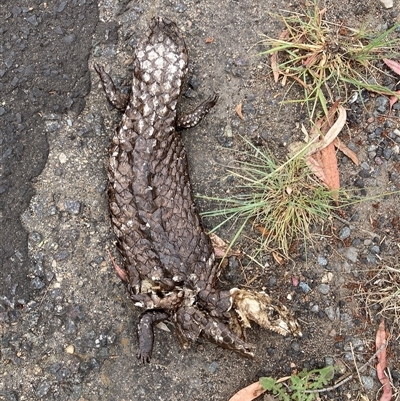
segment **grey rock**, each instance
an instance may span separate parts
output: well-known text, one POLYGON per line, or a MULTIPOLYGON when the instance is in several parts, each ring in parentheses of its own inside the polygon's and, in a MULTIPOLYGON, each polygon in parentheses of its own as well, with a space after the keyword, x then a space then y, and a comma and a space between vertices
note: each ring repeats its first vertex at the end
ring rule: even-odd
POLYGON ((25 19, 30 23, 30 24, 34 26, 38 26, 38 20, 36 16, 37 15, 32 15, 25 19))
POLYGON ((370 176, 371 175, 369 170, 365 170, 363 169, 359 172, 359 176, 363 178, 369 178, 370 176))
POLYGON ((329 320, 333 321, 337 318, 338 314, 338 307, 336 310, 334 306, 330 306, 326 308, 325 307, 324 311, 327 316, 329 320))
POLYGON ((342 241, 343 240, 349 237, 351 233, 351 231, 349 227, 346 226, 342 228, 339 233, 339 237, 342 241))
POLYGON ((386 148, 385 150, 384 148, 383 155, 386 160, 389 160, 391 156, 393 151, 392 150, 391 148, 386 148))
POLYGON ((328 366, 334 366, 334 358, 327 356, 325 358, 325 365, 328 366))
POLYGON ((300 346, 299 342, 295 341, 294 340, 291 344, 291 346, 292 350, 296 352, 300 351, 300 346))
POLYGON ((299 282, 299 286, 303 291, 303 292, 307 293, 311 291, 311 289, 307 283, 303 282, 299 282))
POLYGON ((31 287, 36 290, 38 290, 42 289, 45 285, 42 280, 38 277, 35 277, 35 278, 31 280, 31 287))
POLYGON ((346 313, 342 313, 341 315, 340 313, 340 318, 341 322, 345 324, 345 325, 348 329, 352 329, 354 327, 353 318, 350 314, 346 313))
POLYGON ((319 255, 317 258, 318 264, 321 266, 326 266, 328 263, 327 259, 323 256, 319 255))
POLYGON ((42 238, 41 234, 38 234, 40 233, 34 231, 29 234, 29 240, 33 242, 37 243, 41 242, 42 238))
POLYGON ((352 247, 347 247, 349 248, 345 248, 344 251, 342 251, 343 256, 350 261, 354 263, 358 262, 357 261, 358 255, 358 251, 356 248, 352 247))
POLYGON ((57 7, 56 11, 60 13, 61 12, 66 8, 64 7, 68 4, 67 3, 66 1, 62 1, 58 7, 57 7))
POLYGON ((63 381, 68 378, 71 374, 71 373, 70 369, 64 367, 60 369, 59 369, 56 374, 56 379, 59 381, 63 381))
POLYGON ((374 379, 370 376, 361 375, 361 380, 363 385, 366 390, 372 390, 374 386, 374 379))
POLYGON ((69 255, 70 255, 69 251, 65 250, 60 250, 54 255, 54 259, 57 261, 60 261, 68 259, 69 255))
POLYGON ((213 361, 209 366, 208 369, 210 372, 211 373, 216 373, 217 369, 218 371, 219 365, 217 362, 213 361))
POLYGON ((370 252, 374 254, 379 254, 380 252, 380 247, 377 245, 372 245, 374 246, 370 247, 370 252))
POLYGON ((62 364, 59 362, 54 362, 56 363, 52 363, 48 368, 48 371, 54 375, 56 375, 56 373, 57 373, 60 368, 61 370, 62 364))
POLYGON ((176 10, 178 13, 182 13, 186 11, 187 7, 187 6, 181 3, 180 3, 176 6, 176 10))
POLYGON ((74 321, 72 319, 68 318, 67 319, 65 322, 65 328, 64 326, 65 333, 69 334, 73 334, 76 333, 76 325, 74 321))
POLYGON ((81 204, 79 201, 69 200, 65 200, 64 205, 64 206, 68 213, 75 215, 79 214, 81 208, 81 204))
POLYGON ((330 289, 330 288, 329 284, 322 284, 318 286, 318 290, 321 294, 326 295, 329 293, 330 289))
POLYGON ((38 397, 44 397, 48 392, 50 388, 50 384, 46 381, 44 381, 40 383, 35 392, 38 397))
POLYGON ((375 255, 371 253, 369 253, 366 258, 367 262, 370 264, 377 264, 377 259, 375 255))
POLYGON ((76 35, 74 34, 71 34, 64 36, 63 41, 68 44, 73 44, 76 40, 76 35))
POLYGON ((362 178, 356 178, 356 180, 354 182, 354 186, 358 188, 364 188, 365 186, 364 182, 362 178))
POLYGON ((80 384, 73 384, 72 387, 72 396, 74 400, 79 400, 81 396, 82 390, 82 385, 80 384))
POLYGON ((387 97, 383 96, 378 96, 375 100, 375 105, 378 112, 383 113, 384 113, 389 105, 389 100, 387 97))

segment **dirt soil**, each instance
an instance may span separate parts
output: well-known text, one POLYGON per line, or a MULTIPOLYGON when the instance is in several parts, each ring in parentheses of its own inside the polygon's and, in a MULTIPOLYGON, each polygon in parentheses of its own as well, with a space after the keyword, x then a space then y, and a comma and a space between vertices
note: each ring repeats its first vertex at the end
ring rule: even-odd
MULTIPOLYGON (((126 287, 114 272, 107 251, 118 257, 108 215, 106 169, 108 145, 122 114, 108 106, 98 78, 93 69, 94 62, 104 65, 118 85, 129 91, 135 45, 153 16, 165 16, 175 21, 185 37, 189 52, 190 70, 180 105, 182 110, 190 110, 216 90, 220 95, 217 105, 198 127, 182 132, 189 160, 192 185, 199 209, 203 212, 219 206, 203 200, 198 196, 223 196, 234 190, 236 183, 226 169, 235 162, 236 150, 243 150, 242 136, 258 146, 267 148, 278 158, 283 159, 291 142, 303 139, 301 124, 309 126, 306 113, 300 106, 281 105, 285 90, 273 81, 268 58, 257 56, 263 46, 255 45, 262 33, 277 37, 284 26, 268 12, 282 10, 298 11, 301 2, 221 1, 146 1, 105 0, 98 2, 99 21, 93 34, 88 66, 91 76, 91 88, 80 110, 51 110, 43 107, 40 114, 49 149, 46 165, 33 184, 36 194, 20 217, 29 235, 28 295, 15 297, 14 275, 7 283, 8 293, 0 290, 1 322, 0 400, 147 400, 228 400, 236 391, 263 376, 281 377, 303 368, 311 369, 334 364, 343 367, 338 375, 355 373, 354 364, 364 364, 375 353, 375 335, 380 318, 379 307, 367 307, 359 293, 374 289, 376 272, 384 265, 394 266, 400 243, 400 223, 399 196, 388 196, 347 208, 340 217, 315 228, 316 239, 305 252, 300 243, 292 248, 293 261, 281 266, 268 253, 263 258, 264 268, 231 259, 221 278, 221 286, 241 285, 264 290, 294 311, 302 326, 303 338, 284 337, 256 327, 248 332, 249 341, 257 345, 257 359, 250 360, 205 342, 199 342, 188 350, 180 349, 171 326, 168 331, 158 330, 151 365, 141 365, 137 359, 136 325, 140 311, 130 302, 126 287), (243 104, 244 121, 234 111, 239 102, 243 104), (293 286, 297 279, 303 285, 293 286)), ((389 117, 389 104, 377 96, 370 96, 365 108, 357 102, 349 107, 349 121, 340 138, 356 152, 362 164, 358 167, 342 154, 338 154, 342 186, 356 189, 363 197, 400 189, 400 130, 400 110, 396 106, 389 117)), ((398 5, 388 10, 377 0, 354 1, 332 0, 327 3, 327 19, 353 27, 365 26, 377 30, 393 25, 400 11, 398 5)), ((321 399, 348 400, 375 399, 380 388, 373 362, 361 374, 335 390, 321 395, 321 399)), ((388 320, 388 329, 392 334, 388 362, 394 384, 399 390, 400 364, 399 327, 388 320)), ((229 241, 232 229, 219 230, 218 234, 229 241)), ((248 254, 251 244, 245 240, 238 244, 248 254)), ((203 225, 210 230, 218 221, 206 219, 203 225)))

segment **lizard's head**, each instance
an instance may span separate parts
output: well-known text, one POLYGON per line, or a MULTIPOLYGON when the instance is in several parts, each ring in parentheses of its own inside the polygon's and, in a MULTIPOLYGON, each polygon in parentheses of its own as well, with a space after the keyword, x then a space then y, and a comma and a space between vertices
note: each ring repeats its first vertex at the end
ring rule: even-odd
POLYGON ((262 292, 256 292, 235 288, 230 291, 232 299, 232 307, 237 314, 240 322, 244 329, 250 327, 250 320, 255 322, 261 326, 285 336, 289 334, 302 337, 301 329, 298 322, 290 311, 282 304, 278 301, 272 302, 271 297, 262 292))

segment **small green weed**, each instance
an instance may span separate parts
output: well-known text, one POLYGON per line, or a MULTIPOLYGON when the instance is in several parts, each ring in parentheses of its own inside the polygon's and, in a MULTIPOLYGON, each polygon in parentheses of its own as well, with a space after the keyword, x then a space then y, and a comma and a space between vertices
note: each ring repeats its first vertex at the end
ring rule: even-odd
POLYGON ((280 381, 270 377, 264 377, 260 378, 260 383, 264 389, 271 392, 281 401, 312 401, 318 396, 318 391, 312 391, 315 390, 320 390, 330 382, 334 375, 334 366, 328 366, 323 368, 309 371, 305 369, 296 375, 291 375, 286 386, 280 381))

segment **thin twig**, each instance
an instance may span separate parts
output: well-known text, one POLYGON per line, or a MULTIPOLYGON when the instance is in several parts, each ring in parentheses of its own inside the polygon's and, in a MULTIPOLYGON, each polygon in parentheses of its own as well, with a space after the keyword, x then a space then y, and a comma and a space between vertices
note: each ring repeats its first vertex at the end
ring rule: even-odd
POLYGON ((361 384, 362 382, 359 369, 358 368, 356 358, 355 358, 353 346, 351 342, 350 343, 350 347, 353 358, 355 368, 360 382, 361 384))
MULTIPOLYGON (((305 394, 318 393, 326 392, 334 390, 354 378, 354 374, 351 374, 339 382, 335 384, 332 386, 320 389, 310 390, 308 390, 304 391, 305 394)), ((386 348, 387 344, 386 343, 381 345, 378 349, 370 358, 366 363, 359 368, 358 369, 358 374, 364 370, 381 351, 385 348, 386 348)), ((356 367, 357 369, 357 364, 356 367)))

